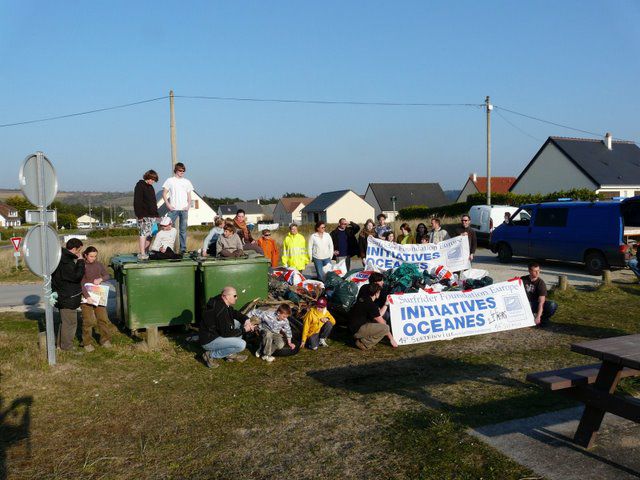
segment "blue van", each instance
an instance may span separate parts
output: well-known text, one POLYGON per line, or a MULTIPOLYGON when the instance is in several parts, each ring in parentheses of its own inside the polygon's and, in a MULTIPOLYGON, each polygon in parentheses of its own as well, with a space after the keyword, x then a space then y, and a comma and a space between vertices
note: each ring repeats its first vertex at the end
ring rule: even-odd
POLYGON ((523 205, 512 215, 510 221, 499 226, 493 231, 490 242, 492 252, 497 253, 500 262, 509 263, 513 255, 537 259, 549 259, 584 263, 588 272, 595 275, 600 275, 604 269, 614 266, 623 267, 625 263, 624 255, 627 247, 624 241, 625 228, 640 227, 640 195, 620 201, 599 201, 595 202, 581 201, 554 202, 523 205))

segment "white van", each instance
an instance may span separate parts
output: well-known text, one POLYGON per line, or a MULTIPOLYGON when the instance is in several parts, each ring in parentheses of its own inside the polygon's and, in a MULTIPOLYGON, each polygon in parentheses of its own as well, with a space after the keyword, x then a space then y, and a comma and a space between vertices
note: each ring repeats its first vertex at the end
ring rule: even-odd
POLYGON ((511 215, 519 209, 517 207, 498 205, 477 205, 471 207, 469 212, 470 220, 470 227, 475 231, 479 242, 490 243, 490 235, 494 228, 502 224, 505 218, 505 212, 511 215))

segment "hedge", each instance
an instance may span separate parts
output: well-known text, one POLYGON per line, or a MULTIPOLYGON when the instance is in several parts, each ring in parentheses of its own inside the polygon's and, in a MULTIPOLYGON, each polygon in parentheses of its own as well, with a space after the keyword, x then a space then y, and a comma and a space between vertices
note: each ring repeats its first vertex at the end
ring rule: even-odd
POLYGON ((138 228, 110 228, 106 229, 91 230, 87 235, 90 238, 102 238, 111 237, 134 236, 138 236, 139 232, 138 228))

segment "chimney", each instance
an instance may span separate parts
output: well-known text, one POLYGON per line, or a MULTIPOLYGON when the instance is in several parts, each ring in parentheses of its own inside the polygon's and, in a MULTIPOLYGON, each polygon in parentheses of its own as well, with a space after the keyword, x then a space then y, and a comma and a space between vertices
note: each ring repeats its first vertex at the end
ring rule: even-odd
POLYGON ((605 135, 604 143, 608 150, 612 150, 612 137, 611 133, 607 132, 605 135))
POLYGON ((477 182, 477 174, 475 173, 473 173, 469 176, 471 176, 472 180, 474 183, 477 182))

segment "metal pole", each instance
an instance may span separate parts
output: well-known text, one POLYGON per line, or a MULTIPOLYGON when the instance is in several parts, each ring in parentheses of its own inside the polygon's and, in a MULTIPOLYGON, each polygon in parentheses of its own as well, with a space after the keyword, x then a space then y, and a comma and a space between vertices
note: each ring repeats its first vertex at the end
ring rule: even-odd
POLYGON ((48 362, 51 366, 56 364, 55 336, 54 332, 53 311, 50 300, 51 296, 51 274, 49 273, 50 261, 46 244, 46 208, 43 204, 45 195, 44 180, 44 154, 41 152, 36 152, 37 169, 40 205, 38 205, 40 212, 40 239, 41 255, 43 263, 43 272, 47 272, 43 277, 43 293, 45 313, 45 320, 47 351, 48 362))
POLYGON ((175 166, 178 161, 177 158, 177 149, 176 132, 175 119, 174 98, 174 94, 172 89, 169 94, 170 102, 170 131, 171 149, 172 167, 171 171, 173 172, 175 166))
POLYGON ((487 161, 487 193, 486 197, 487 201, 487 205, 491 205, 491 118, 490 114, 493 107, 490 103, 490 97, 486 96, 485 102, 486 106, 486 120, 487 124, 486 141, 487 153, 486 151, 487 161))

